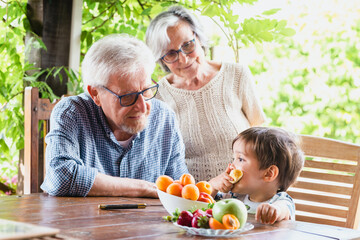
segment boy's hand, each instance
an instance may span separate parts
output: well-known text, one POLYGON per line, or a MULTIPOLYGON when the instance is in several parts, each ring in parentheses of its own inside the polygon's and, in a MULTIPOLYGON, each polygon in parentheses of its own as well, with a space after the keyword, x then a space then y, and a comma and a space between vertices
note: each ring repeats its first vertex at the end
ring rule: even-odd
POLYGON ((257 208, 255 218, 258 222, 265 224, 273 224, 277 221, 280 216, 281 209, 277 206, 272 205, 267 203, 261 203, 257 208))
POLYGON ((233 180, 229 175, 232 169, 232 165, 230 164, 229 164, 225 172, 210 180, 209 182, 212 186, 214 190, 212 195, 214 196, 219 191, 226 193, 230 191, 232 189, 233 185, 230 181, 233 180))
POLYGON ((256 220, 257 221, 264 224, 273 224, 278 221, 285 220, 289 220, 289 215, 288 210, 286 206, 280 206, 275 204, 263 203, 257 207, 255 218, 256 220))

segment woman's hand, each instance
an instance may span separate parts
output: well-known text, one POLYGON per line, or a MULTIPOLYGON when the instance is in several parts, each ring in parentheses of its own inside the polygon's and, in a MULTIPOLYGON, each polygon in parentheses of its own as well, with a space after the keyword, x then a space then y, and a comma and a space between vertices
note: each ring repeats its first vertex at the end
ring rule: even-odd
POLYGON ((229 192, 232 189, 233 185, 230 181, 233 180, 229 175, 233 167, 232 164, 229 164, 225 172, 210 180, 209 182, 213 188, 212 196, 215 196, 218 191, 225 193, 229 192))
POLYGON ((289 220, 290 216, 289 211, 287 207, 285 202, 281 203, 279 200, 279 204, 273 203, 275 204, 264 203, 260 204, 257 208, 255 217, 256 221, 257 221, 264 224, 273 224, 278 221, 285 220, 289 220))

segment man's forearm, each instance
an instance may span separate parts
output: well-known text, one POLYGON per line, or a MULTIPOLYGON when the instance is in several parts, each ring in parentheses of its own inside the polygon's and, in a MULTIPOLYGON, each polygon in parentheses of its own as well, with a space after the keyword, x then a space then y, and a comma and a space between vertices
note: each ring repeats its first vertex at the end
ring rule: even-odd
POLYGON ((156 185, 153 183, 142 180, 135 179, 114 177, 100 173, 98 173, 96 177, 93 186, 87 196, 115 196, 138 197, 148 197, 157 198, 156 185))

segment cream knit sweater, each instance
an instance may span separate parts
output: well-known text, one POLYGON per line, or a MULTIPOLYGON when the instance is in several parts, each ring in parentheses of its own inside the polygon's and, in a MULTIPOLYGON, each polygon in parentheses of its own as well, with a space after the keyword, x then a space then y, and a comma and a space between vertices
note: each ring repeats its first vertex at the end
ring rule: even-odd
POLYGON ((209 180, 222 173, 226 168, 228 164, 232 162, 232 152, 231 148, 232 141, 241 131, 253 126, 262 124, 266 118, 255 92, 255 85, 251 73, 247 67, 238 64, 228 63, 222 63, 220 70, 216 76, 207 84, 198 90, 187 90, 176 88, 169 84, 165 77, 159 81, 160 86, 157 98, 166 102, 176 113, 185 145, 186 153, 186 163, 190 173, 194 176, 196 181, 209 180))

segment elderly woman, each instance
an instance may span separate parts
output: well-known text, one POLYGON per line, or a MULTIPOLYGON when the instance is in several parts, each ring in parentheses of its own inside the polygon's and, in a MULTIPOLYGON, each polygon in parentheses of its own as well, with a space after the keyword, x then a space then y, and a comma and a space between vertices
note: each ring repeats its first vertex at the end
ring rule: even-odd
POLYGON ((177 115, 185 144, 186 152, 186 161, 189 171, 197 181, 208 180, 216 190, 220 184, 221 178, 213 178, 223 173, 232 158, 231 147, 232 139, 240 132, 252 126, 260 125, 264 122, 265 116, 256 94, 254 81, 248 68, 239 64, 231 63, 223 63, 207 60, 204 55, 207 44, 207 39, 196 17, 187 10, 179 6, 174 6, 159 15, 151 21, 146 33, 146 41, 159 63, 169 74, 159 81, 160 86, 157 98, 168 103, 177 115))

